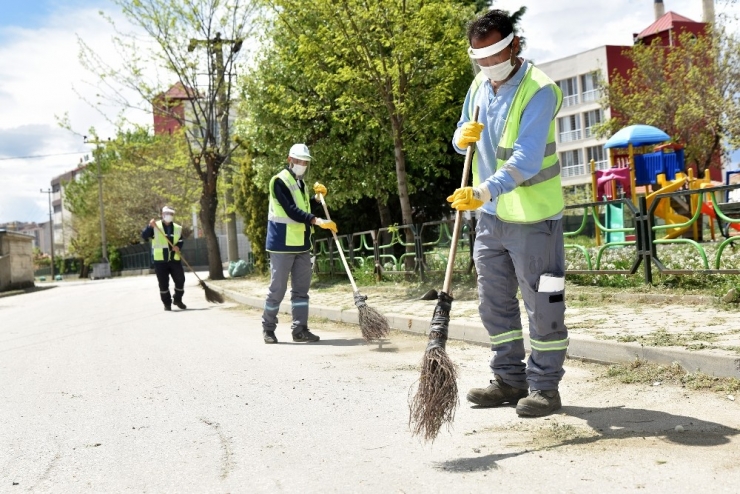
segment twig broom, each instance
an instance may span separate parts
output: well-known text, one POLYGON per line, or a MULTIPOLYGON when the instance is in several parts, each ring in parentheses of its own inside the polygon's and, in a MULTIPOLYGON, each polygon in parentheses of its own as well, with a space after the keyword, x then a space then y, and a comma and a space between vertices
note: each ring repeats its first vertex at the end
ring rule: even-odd
MULTIPOLYGON (((224 303, 224 299, 221 293, 218 292, 209 287, 197 274, 187 261, 180 251, 180 256, 182 260, 197 278, 201 287, 205 293, 205 297, 208 302, 222 304, 220 303, 224 303)), ((170 249, 174 250, 174 247, 167 236, 166 236, 155 222, 155 227, 165 238, 170 247, 170 249)))
MULTIPOLYGON (((375 309, 366 304, 367 297, 360 294, 343 252, 342 247, 335 232, 331 232, 343 264, 353 289, 354 301, 359 313, 359 324, 363 338, 367 341, 378 340, 387 336, 390 330, 388 320, 375 309)), ((321 203, 327 220, 331 220, 324 198, 322 194, 318 194, 321 203)))
MULTIPOLYGON (((445 350, 448 334, 451 306, 453 299, 451 295, 451 283, 462 217, 462 211, 456 211, 450 248, 442 290, 439 294, 430 326, 428 342, 421 364, 421 372, 416 393, 409 401, 410 414, 409 421, 413 435, 420 436, 426 441, 434 441, 442 425, 451 423, 454 419, 455 410, 458 404, 457 373, 456 365, 452 362, 445 350)), ((461 184, 461 188, 466 186, 471 166, 475 146, 472 142, 467 148, 461 184)), ((478 120, 479 108, 475 107, 474 121, 478 120)))

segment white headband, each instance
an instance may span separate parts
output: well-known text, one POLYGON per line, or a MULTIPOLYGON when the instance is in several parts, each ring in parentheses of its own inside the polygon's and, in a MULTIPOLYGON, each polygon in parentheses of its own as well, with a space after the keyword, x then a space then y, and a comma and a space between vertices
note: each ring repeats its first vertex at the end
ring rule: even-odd
POLYGON ((470 57, 474 59, 480 59, 488 57, 496 54, 502 51, 512 42, 514 35, 513 31, 509 36, 494 44, 483 48, 477 49, 469 47, 468 52, 470 57))

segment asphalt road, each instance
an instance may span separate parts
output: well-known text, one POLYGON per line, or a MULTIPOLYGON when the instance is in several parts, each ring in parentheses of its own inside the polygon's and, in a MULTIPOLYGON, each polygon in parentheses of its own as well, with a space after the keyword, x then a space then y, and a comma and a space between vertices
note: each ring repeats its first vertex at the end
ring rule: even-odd
POLYGON ((451 431, 443 431, 433 444, 423 443, 409 433, 407 400, 426 343, 424 337, 395 333, 382 345, 365 345, 356 327, 312 320, 312 330, 323 338, 318 344, 293 344, 284 316, 277 333, 280 345, 263 344, 258 312, 229 305, 209 305, 190 274, 186 286, 187 311, 163 312, 154 276, 62 284, 55 288, 0 299, 0 492, 215 492, 405 492, 548 492, 737 492, 740 481, 740 404, 724 395, 661 385, 623 385, 605 377, 602 366, 569 361, 561 388, 564 406, 560 414, 540 419, 518 419, 513 408, 473 409, 463 399, 468 387, 487 385, 489 349, 451 342, 448 353, 460 367, 461 404, 451 431))

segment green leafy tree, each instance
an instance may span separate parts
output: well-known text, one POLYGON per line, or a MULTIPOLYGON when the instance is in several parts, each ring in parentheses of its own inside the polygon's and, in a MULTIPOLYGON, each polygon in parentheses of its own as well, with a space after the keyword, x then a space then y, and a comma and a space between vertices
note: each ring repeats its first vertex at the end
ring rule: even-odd
POLYGON ((473 16, 473 9, 445 1, 363 2, 356 0, 304 2, 293 0, 270 2, 274 14, 264 29, 263 52, 252 74, 243 82, 244 102, 240 132, 251 148, 258 188, 266 193, 268 178, 284 166, 289 146, 295 142, 307 142, 314 156, 310 181, 318 179, 329 185, 332 208, 367 197, 376 199, 383 223, 392 221, 392 211, 398 211, 402 224, 415 223, 412 195, 424 190, 424 197, 441 206, 448 191, 433 187, 438 180, 449 177, 452 163, 459 164, 461 160, 451 152, 449 142, 471 75, 466 51, 465 24, 473 16), (391 199, 398 201, 398 208, 388 204, 391 199))
POLYGON ((258 187, 255 178, 254 162, 249 155, 242 155, 235 158, 235 162, 239 164, 240 170, 235 179, 235 207, 245 220, 245 233, 250 240, 255 270, 261 273, 267 272, 269 264, 265 247, 267 231, 268 195, 258 187))
POLYGON ((599 136, 608 136, 627 125, 636 124, 652 125, 665 131, 675 141, 685 145, 686 164, 695 164, 701 177, 710 166, 720 166, 716 156, 724 152, 725 142, 736 148, 740 146, 740 101, 737 96, 740 92, 740 44, 736 35, 717 25, 705 35, 697 37, 690 33, 680 33, 676 47, 666 47, 656 44, 634 46, 627 54, 633 65, 626 78, 616 74, 606 87, 605 108, 611 107, 613 116, 597 130, 599 136))
MULTIPOLYGON (((186 214, 180 215, 178 222, 182 223, 186 231, 192 230, 188 213, 197 201, 199 182, 190 164, 185 141, 181 133, 154 137, 149 135, 147 129, 140 128, 132 131, 122 132, 94 153, 94 158, 100 162, 102 180, 108 259, 113 258, 117 248, 139 242, 141 231, 151 218, 156 218, 162 206, 166 204, 186 214)), ((72 227, 76 235, 72 241, 72 252, 87 264, 98 261, 102 257, 101 246, 97 163, 89 163, 77 180, 66 184, 65 205, 73 215, 72 227)))
MULTIPOLYGON (((82 63, 100 77, 100 85, 105 88, 123 87, 136 91, 143 101, 142 110, 157 113, 178 121, 187 134, 187 150, 190 164, 201 184, 199 215, 208 250, 209 272, 211 279, 223 279, 223 271, 215 227, 219 201, 219 180, 222 168, 227 165, 234 148, 229 138, 229 120, 232 97, 232 85, 238 57, 250 37, 256 10, 251 0, 113 0, 130 22, 146 34, 142 39, 133 34, 120 33, 114 40, 117 49, 123 55, 124 67, 116 70, 81 40, 82 63), (153 72, 162 70, 168 75, 163 83, 153 72)), ((136 106, 116 92, 105 91, 105 96, 126 107, 136 106)))

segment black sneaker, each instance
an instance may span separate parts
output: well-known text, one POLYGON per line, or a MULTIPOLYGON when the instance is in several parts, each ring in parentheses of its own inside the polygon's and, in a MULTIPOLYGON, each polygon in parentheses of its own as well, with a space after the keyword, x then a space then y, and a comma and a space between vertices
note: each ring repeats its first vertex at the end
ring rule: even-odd
POLYGON ((558 390, 551 390, 547 391, 539 390, 534 390, 530 395, 518 401, 516 412, 519 416, 536 417, 546 416, 561 408, 561 400, 558 390))
POLYGON ((467 395, 467 400, 472 403, 484 407, 494 407, 506 404, 514 404, 528 395, 528 390, 524 389, 516 388, 505 383, 499 375, 494 375, 495 379, 490 381, 490 385, 485 388, 474 388, 469 391, 467 395))
POLYGON ((278 341, 275 335, 275 331, 269 331, 263 330, 263 339, 266 344, 274 344, 278 343, 278 341))
POLYGON ((187 306, 181 301, 177 301, 173 302, 173 304, 182 310, 186 310, 187 308, 187 306))
POLYGON ((312 333, 307 329, 305 329, 298 333, 293 333, 293 342, 316 342, 320 340, 320 337, 312 333))
POLYGON ((171 310, 171 305, 165 305, 164 308, 165 311, 171 311, 172 309, 171 310))

